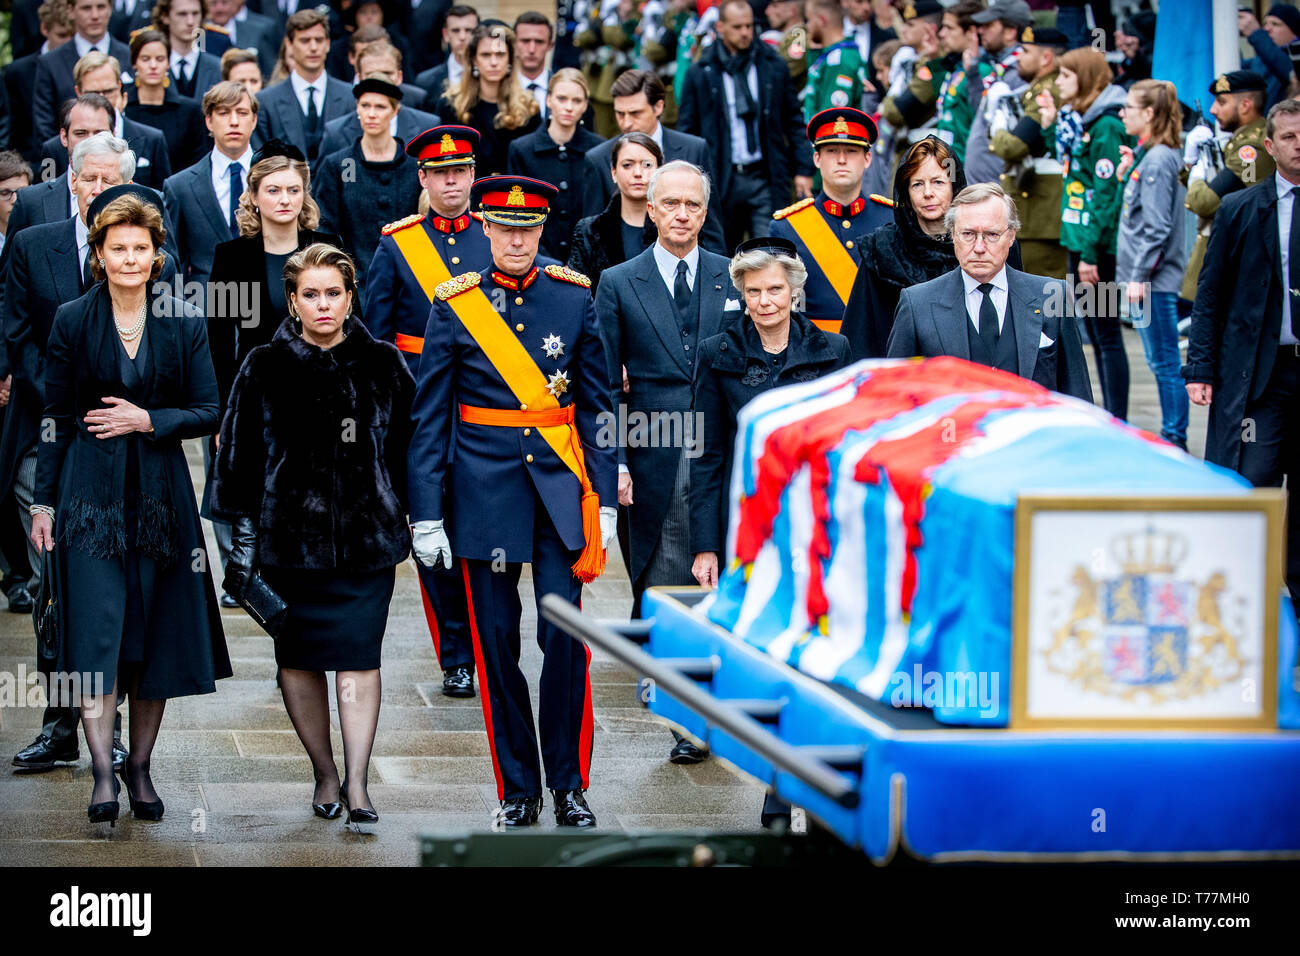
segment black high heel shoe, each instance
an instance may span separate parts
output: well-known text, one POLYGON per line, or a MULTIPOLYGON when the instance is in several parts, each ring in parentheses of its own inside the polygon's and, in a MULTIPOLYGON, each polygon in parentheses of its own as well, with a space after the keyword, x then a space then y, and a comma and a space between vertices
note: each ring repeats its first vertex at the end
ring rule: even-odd
POLYGON ((312 803, 312 810, 316 816, 329 820, 337 819, 341 815, 343 807, 342 785, 340 785, 340 800, 336 802, 322 803, 312 803))
POLYGON ((114 789, 114 796, 112 800, 88 805, 88 814, 89 822, 96 823, 109 822, 111 827, 115 827, 115 823, 119 816, 120 808, 118 797, 120 792, 120 785, 115 775, 113 779, 114 789))
POLYGON ((379 816, 373 808, 352 808, 348 806, 347 791, 347 782, 343 781, 340 790, 340 799, 344 807, 348 807, 348 823, 373 823, 378 821, 379 816))
POLYGON ((130 782, 127 776, 127 770, 124 763, 121 773, 123 782, 126 784, 130 806, 134 817, 139 820, 154 822, 162 820, 165 808, 162 799, 154 801, 136 801, 131 792, 130 782))

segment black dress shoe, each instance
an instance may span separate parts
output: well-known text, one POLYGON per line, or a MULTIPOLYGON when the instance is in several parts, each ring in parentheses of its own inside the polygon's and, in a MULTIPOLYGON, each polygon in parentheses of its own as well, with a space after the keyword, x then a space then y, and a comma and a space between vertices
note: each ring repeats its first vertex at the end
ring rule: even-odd
POLYGON ((220 598, 220 606, 223 608, 232 609, 236 609, 240 607, 239 603, 232 596, 227 593, 223 592, 220 598))
POLYGON ((113 777, 114 795, 112 800, 88 805, 88 821, 94 823, 107 822, 114 828, 120 813, 120 808, 118 797, 121 788, 116 776, 113 777))
POLYGON ((165 807, 161 799, 153 801, 137 801, 132 794, 129 779, 124 771, 121 779, 126 784, 130 806, 134 817, 139 820, 155 822, 162 819, 165 807))
POLYGON ((312 803, 312 809, 316 816, 329 820, 337 819, 341 815, 343 807, 342 802, 332 802, 330 803, 312 803))
POLYGON ((542 806, 542 797, 517 798, 501 801, 501 805, 496 817, 501 826, 510 828, 527 826, 537 822, 542 806))
POLYGON ((15 756, 12 762, 14 766, 32 772, 45 772, 53 769, 57 763, 75 763, 79 758, 78 744, 75 737, 66 745, 57 749, 48 735, 41 734, 34 742, 15 756))
POLYGON ((380 817, 374 809, 361 807, 355 808, 348 807, 348 801, 346 793, 347 784, 345 780, 340 786, 340 800, 343 806, 348 808, 348 823, 352 824, 359 823, 376 823, 380 817))
POLYGON ((451 697, 468 698, 474 696, 473 677, 472 669, 466 665, 460 665, 449 668, 444 675, 443 686, 443 694, 451 697))
POLYGON ((113 763, 114 771, 120 771, 124 766, 129 753, 119 737, 115 737, 113 743, 113 763))
POLYGON ((680 739, 670 751, 669 758, 670 762, 677 764, 697 764, 709 758, 709 751, 698 747, 686 739, 680 739))
POLYGON ((596 818, 588 806, 581 790, 557 791, 553 789, 552 793, 555 804, 555 814, 557 826, 584 828, 596 827, 596 818))
POLYGON ((31 613, 34 607, 34 600, 28 590, 24 587, 18 586, 8 593, 8 610, 12 613, 31 613))

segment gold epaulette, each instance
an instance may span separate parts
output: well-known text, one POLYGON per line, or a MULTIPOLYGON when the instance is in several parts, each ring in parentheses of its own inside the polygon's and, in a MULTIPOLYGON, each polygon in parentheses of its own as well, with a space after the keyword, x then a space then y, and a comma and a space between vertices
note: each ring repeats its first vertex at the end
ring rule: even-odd
POLYGON ((783 209, 775 211, 771 217, 775 220, 780 220, 786 218, 810 205, 815 201, 814 197, 808 197, 797 202, 783 209))
POLYGON ((436 298, 444 301, 469 290, 479 285, 482 276, 477 272, 467 272, 443 282, 436 287, 435 292, 436 298))
POLYGON ((882 205, 892 208, 895 206, 895 202, 891 198, 878 194, 869 194, 869 199, 882 205))
POLYGON ((564 265, 552 264, 545 267, 544 271, 553 278, 564 281, 587 288, 591 288, 591 280, 585 275, 564 265))
POLYGON ((400 230, 416 224, 420 222, 424 219, 424 215, 417 213, 384 226, 381 230, 381 235, 389 235, 400 230))
POLYGON ((230 34, 229 29, 211 22, 207 22, 202 25, 204 30, 227 36, 227 38, 230 34))

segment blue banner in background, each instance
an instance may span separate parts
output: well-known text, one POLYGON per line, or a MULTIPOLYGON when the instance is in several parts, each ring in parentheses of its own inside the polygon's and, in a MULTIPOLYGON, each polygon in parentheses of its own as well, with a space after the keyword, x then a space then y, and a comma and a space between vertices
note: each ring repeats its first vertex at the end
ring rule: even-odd
MULTIPOLYGON (((1174 83, 1181 101, 1191 107, 1199 98, 1202 112, 1213 122, 1208 112, 1213 99, 1208 90, 1215 77, 1213 47, 1212 0, 1167 0, 1159 5, 1153 55, 1152 76, 1174 83)), ((1114 43, 1108 37, 1108 47, 1114 43)))

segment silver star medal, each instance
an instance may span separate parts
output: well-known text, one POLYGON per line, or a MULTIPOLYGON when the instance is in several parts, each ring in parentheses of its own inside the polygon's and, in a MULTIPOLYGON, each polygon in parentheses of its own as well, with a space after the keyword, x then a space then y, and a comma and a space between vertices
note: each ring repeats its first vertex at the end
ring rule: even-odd
POLYGON ((548 390, 553 396, 558 397, 567 391, 569 383, 566 372, 562 371, 557 371, 548 378, 548 390))
POLYGON ((542 344, 542 348, 548 358, 554 359, 564 354, 564 346, 559 336, 552 333, 545 337, 542 344))

